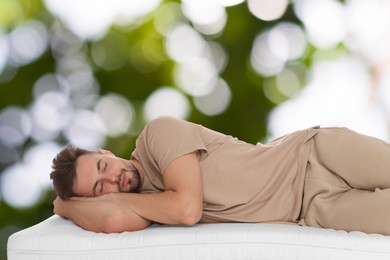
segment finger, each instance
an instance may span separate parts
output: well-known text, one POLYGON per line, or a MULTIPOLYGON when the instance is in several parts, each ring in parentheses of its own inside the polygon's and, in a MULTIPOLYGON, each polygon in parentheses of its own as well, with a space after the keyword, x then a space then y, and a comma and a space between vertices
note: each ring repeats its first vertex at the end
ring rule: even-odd
POLYGON ((99 147, 98 152, 103 154, 110 155, 114 156, 114 155, 111 151, 107 150, 105 150, 100 148, 99 147))

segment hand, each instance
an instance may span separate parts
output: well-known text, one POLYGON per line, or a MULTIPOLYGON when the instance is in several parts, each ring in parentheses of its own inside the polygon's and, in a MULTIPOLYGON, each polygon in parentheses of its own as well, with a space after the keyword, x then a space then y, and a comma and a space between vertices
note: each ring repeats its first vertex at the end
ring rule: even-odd
POLYGON ((62 217, 68 217, 68 214, 71 209, 72 211, 72 202, 85 202, 102 201, 102 198, 96 197, 73 197, 66 200, 64 200, 57 196, 55 200, 53 202, 54 208, 53 212, 58 215, 62 217))
POLYGON ((79 201, 92 201, 91 198, 73 197, 67 200, 64 200, 57 196, 55 200, 53 202, 54 208, 53 212, 58 215, 62 217, 68 217, 68 211, 71 210, 72 202, 79 201))
POLYGON ((57 196, 55 200, 53 202, 54 208, 53 212, 58 215, 62 217, 65 217, 65 204, 66 202, 59 197, 57 196))
POLYGON ((96 197, 75 197, 65 200, 57 197, 53 202, 54 208, 54 213, 60 216, 71 220, 76 224, 84 229, 96 232, 103 232, 108 233, 138 230, 143 229, 149 226, 151 222, 139 215, 121 201, 128 197, 122 198, 125 194, 117 193, 111 193, 96 197))

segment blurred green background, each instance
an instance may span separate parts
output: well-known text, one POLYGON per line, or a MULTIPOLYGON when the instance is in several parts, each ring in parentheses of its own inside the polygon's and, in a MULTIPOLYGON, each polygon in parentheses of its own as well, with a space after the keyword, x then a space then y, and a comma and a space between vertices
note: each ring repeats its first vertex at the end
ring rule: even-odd
POLYGON ((390 1, 282 0, 186 0, 179 1, 159 0, 128 1, 77 0, 0 0, 0 259, 6 259, 6 243, 10 234, 35 224, 52 215, 52 202, 55 197, 49 178, 51 160, 61 148, 70 143, 88 149, 106 148, 121 157, 128 158, 133 148, 137 135, 148 121, 162 114, 168 114, 195 122, 252 143, 265 142, 284 133, 314 125, 342 125, 387 140, 389 136, 390 100, 390 17, 390 1))

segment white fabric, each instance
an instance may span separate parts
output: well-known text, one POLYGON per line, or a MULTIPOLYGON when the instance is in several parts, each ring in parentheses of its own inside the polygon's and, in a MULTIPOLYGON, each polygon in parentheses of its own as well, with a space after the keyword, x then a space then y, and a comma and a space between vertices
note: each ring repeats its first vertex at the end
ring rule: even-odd
POLYGON ((168 259, 172 260, 177 259, 269 259, 287 260, 298 259, 303 260, 334 259, 373 259, 377 260, 390 259, 390 237, 376 234, 367 234, 360 232, 348 232, 284 224, 248 224, 238 223, 198 224, 191 227, 154 225, 147 229, 140 231, 115 234, 104 234, 85 231, 69 221, 53 215, 48 219, 36 225, 13 234, 9 237, 7 251, 9 260, 30 259, 89 259, 94 260, 105 259, 168 259))

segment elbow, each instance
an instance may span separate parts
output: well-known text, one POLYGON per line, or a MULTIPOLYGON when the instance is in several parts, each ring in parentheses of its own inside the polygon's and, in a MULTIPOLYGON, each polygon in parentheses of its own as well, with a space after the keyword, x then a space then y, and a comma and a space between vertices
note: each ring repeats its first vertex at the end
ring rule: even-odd
POLYGON ((129 219, 131 219, 131 216, 124 214, 120 214, 120 212, 116 212, 116 214, 107 214, 104 218, 103 223, 101 227, 101 232, 106 233, 121 233, 127 231, 135 231, 144 229, 151 225, 151 221, 141 218, 134 218, 129 221, 129 219))
POLYGON ((122 222, 123 224, 123 222, 120 216, 115 216, 112 214, 108 214, 110 215, 105 216, 101 227, 101 232, 106 233, 120 233, 125 231, 122 222))
POLYGON ((188 226, 190 226, 194 225, 199 222, 202 216, 202 211, 203 213, 202 207, 187 206, 183 211, 181 215, 180 224, 188 226))

